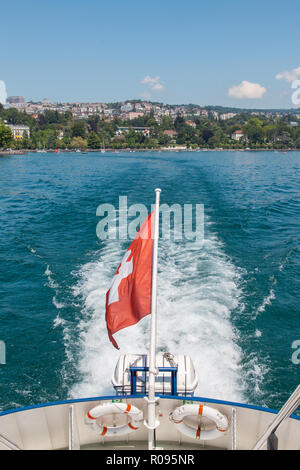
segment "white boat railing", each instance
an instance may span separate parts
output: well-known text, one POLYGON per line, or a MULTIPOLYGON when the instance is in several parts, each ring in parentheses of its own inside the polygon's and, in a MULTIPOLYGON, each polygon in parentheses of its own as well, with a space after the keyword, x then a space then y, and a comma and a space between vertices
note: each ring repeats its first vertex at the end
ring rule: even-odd
POLYGON ((268 449, 273 450, 277 450, 278 441, 275 433, 279 426, 299 407, 300 403, 300 384, 296 389, 275 417, 274 419, 263 434, 259 439, 253 448, 253 450, 259 450, 263 449, 266 443, 268 443, 268 449))
POLYGON ((232 421, 231 425, 232 439, 232 450, 236 450, 237 446, 236 445, 236 409, 234 408, 232 408, 232 421))
POLYGON ((69 450, 80 450, 80 446, 77 426, 75 422, 74 409, 74 405, 70 405, 69 408, 69 450))

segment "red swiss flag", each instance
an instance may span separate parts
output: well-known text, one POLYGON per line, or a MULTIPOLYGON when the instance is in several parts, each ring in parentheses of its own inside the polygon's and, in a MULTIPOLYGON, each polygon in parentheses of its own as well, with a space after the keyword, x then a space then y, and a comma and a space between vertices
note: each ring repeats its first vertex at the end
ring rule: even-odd
POLYGON ((120 349, 112 335, 122 329, 135 324, 151 312, 152 263, 153 243, 153 227, 154 213, 153 211, 142 224, 135 238, 126 252, 116 272, 106 296, 106 320, 109 338, 113 345, 118 349, 120 349))

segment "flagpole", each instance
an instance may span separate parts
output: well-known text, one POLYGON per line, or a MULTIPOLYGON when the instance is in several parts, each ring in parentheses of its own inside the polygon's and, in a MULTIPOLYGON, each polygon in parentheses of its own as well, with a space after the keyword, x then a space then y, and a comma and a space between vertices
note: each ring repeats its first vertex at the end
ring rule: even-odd
POLYGON ((149 370, 149 380, 148 403, 148 421, 147 425, 148 429, 148 449, 150 450, 154 449, 155 443, 154 444, 155 430, 158 424, 156 421, 155 412, 155 388, 156 366, 156 328, 157 324, 156 320, 157 300, 157 276, 158 254, 159 224, 159 209, 161 188, 155 189, 156 197, 155 203, 154 222, 153 245, 152 274, 151 310, 151 320, 150 343, 149 370))

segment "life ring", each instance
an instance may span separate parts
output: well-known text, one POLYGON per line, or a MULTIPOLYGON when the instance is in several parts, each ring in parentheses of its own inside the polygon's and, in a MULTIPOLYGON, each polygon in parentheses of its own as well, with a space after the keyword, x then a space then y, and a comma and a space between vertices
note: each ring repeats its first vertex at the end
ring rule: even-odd
POLYGON ((118 403, 108 403, 104 404, 101 404, 93 408, 87 413, 86 418, 86 423, 92 426, 93 429, 102 436, 108 436, 125 435, 137 430, 141 425, 143 421, 143 412, 136 407, 130 404, 118 403), (130 417, 131 421, 124 425, 115 427, 111 425, 111 427, 99 424, 96 421, 97 419, 110 414, 126 414, 130 417))
POLYGON ((177 408, 171 413, 170 418, 179 430, 183 434, 190 438, 202 440, 210 440, 218 438, 226 432, 229 426, 227 417, 222 414, 217 410, 213 408, 203 405, 192 404, 188 404, 177 408), (202 430, 200 426, 196 429, 184 423, 183 420, 186 416, 201 416, 206 417, 215 422, 216 426, 212 429, 206 430, 202 430))

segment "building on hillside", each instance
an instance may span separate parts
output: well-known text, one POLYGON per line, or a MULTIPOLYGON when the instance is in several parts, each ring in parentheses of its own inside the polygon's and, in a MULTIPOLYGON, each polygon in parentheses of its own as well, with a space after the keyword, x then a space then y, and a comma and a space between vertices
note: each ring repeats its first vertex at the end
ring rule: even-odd
POLYGON ((138 103, 140 102, 136 103, 135 104, 135 111, 139 112, 143 111, 144 107, 143 107, 142 103, 138 103))
POLYGON ((145 110, 149 112, 150 112, 153 106, 152 107, 152 103, 146 102, 141 103, 143 104, 145 110))
POLYGON ((13 104, 21 104, 25 103, 25 100, 23 96, 12 96, 8 97, 6 101, 8 102, 6 103, 13 104))
POLYGON ((170 136, 168 137, 175 138, 177 136, 177 132, 174 130, 164 130, 163 133, 163 135, 170 136))
POLYGON ((144 113, 142 112, 129 112, 128 115, 128 119, 131 120, 144 116, 144 113))
POLYGON ((7 126, 11 129, 13 136, 16 139, 22 139, 24 136, 25 133, 29 139, 30 135, 30 130, 29 126, 23 125, 14 125, 8 124, 7 126))
POLYGON ((150 135, 150 129, 146 127, 118 127, 117 131, 115 132, 117 136, 119 136, 125 133, 128 133, 130 129, 133 129, 135 132, 144 134, 147 137, 151 136, 150 135))
POLYGON ((212 118, 216 120, 219 120, 219 113, 213 110, 212 109, 211 114, 212 118))
POLYGON ((232 139, 236 141, 238 141, 244 137, 244 134, 242 130, 237 130, 232 133, 231 138, 232 139))
POLYGON ((196 123, 193 121, 186 120, 185 123, 185 124, 190 126, 194 128, 196 128, 196 123))
POLYGON ((131 112, 133 109, 133 105, 130 103, 125 103, 125 104, 121 106, 121 111, 124 112, 131 112))
POLYGON ((220 120, 226 120, 231 119, 237 115, 237 113, 222 113, 224 114, 220 114, 220 120))
POLYGON ((201 109, 200 111, 200 115, 203 116, 208 117, 209 116, 209 112, 205 109, 201 109))

